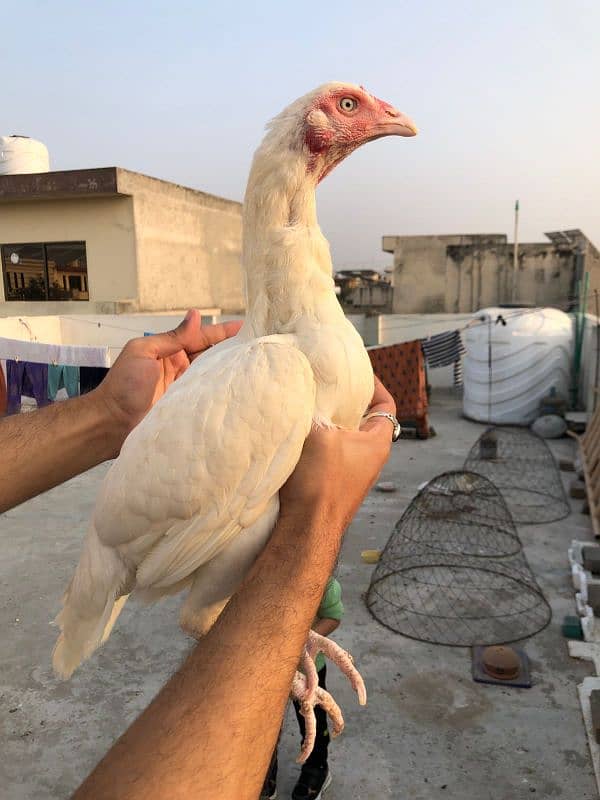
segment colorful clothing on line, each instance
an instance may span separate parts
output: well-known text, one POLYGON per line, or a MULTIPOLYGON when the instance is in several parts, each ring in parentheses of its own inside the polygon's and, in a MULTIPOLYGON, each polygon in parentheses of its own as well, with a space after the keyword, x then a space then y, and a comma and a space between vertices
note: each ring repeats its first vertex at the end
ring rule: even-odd
POLYGON ((459 329, 436 334, 421 340, 423 350, 428 366, 432 369, 445 366, 454 365, 454 386, 462 386, 462 357, 466 351, 462 339, 459 329))
POLYGON ((108 372, 108 368, 94 367, 80 367, 80 394, 84 394, 93 390, 100 384, 108 372))
POLYGON ((21 408, 22 396, 33 397, 36 401, 39 408, 49 403, 48 396, 48 365, 23 361, 7 360, 7 392, 8 396, 7 413, 12 414, 20 412, 21 408))
POLYGON ((0 363, 0 416, 6 415, 7 411, 7 389, 5 377, 3 369, 0 363))
POLYGON ((396 415, 400 423, 412 422, 416 424, 417 433, 420 438, 427 438, 430 434, 427 414, 428 404, 423 353, 420 340, 413 341, 386 346, 378 346, 367 349, 375 373, 392 395, 396 404, 396 415))
POLYGON ((79 395, 79 388, 80 368, 75 366, 55 365, 48 365, 48 396, 49 400, 54 401, 58 392, 61 388, 65 388, 68 396, 73 397, 79 395))

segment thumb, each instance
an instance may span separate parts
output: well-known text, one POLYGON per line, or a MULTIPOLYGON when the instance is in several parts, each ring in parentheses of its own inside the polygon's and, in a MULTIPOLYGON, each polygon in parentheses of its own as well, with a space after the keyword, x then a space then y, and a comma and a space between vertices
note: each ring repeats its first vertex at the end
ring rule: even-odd
POLYGON ((200 327, 200 312, 196 309, 189 309, 182 321, 175 329, 162 333, 133 340, 140 354, 152 358, 166 358, 173 355, 182 350, 188 353, 193 352, 198 349, 198 343, 200 327))

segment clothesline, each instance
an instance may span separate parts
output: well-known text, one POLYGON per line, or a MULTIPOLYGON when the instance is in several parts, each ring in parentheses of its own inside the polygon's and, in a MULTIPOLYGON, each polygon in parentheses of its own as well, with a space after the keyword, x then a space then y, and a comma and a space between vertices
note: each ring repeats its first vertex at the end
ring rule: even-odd
POLYGON ((419 344, 429 368, 433 369, 442 367, 453 366, 454 374, 454 385, 458 387, 462 386, 462 358, 466 351, 461 334, 462 328, 452 330, 445 331, 408 342, 371 346, 366 349, 374 353, 384 348, 390 349, 394 348, 400 352, 404 348, 419 344))
POLYGON ((53 365, 10 359, 6 362, 6 380, 0 364, 0 415, 17 413, 21 411, 23 396, 35 399, 38 407, 42 407, 55 400, 59 391, 63 388, 69 397, 87 393, 98 386, 105 376, 109 368, 102 367, 53 365))
POLYGON ((121 350, 119 348, 79 345, 53 344, 0 337, 0 360, 24 361, 33 363, 68 366, 102 367, 109 368, 113 361, 111 350, 121 350))

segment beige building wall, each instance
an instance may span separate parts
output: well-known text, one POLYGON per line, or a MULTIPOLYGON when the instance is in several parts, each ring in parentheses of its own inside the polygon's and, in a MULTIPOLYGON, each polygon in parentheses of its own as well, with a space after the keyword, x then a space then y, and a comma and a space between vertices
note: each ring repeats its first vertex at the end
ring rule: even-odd
POLYGON ((3 281, 0 281, 0 315, 55 314, 90 313, 114 310, 119 302, 135 299, 137 292, 137 273, 132 199, 128 197, 100 197, 80 199, 60 199, 12 202, 0 204, 0 244, 41 243, 85 240, 90 301, 5 301, 3 281))
MULTIPOLYGON (((551 241, 539 243, 524 243, 519 246, 518 266, 513 297, 513 245, 507 243, 506 235, 496 234, 481 235, 431 236, 387 236, 383 238, 383 250, 394 254, 393 283, 394 287, 393 310, 396 314, 467 313, 489 306, 514 302, 538 306, 549 305, 569 308, 574 299, 577 264, 572 248, 556 246, 551 241)), ((584 267, 590 274, 590 289, 600 288, 600 260, 596 249, 589 243, 584 267)))
POLYGON ((236 313, 245 309, 241 263, 241 204, 156 179, 119 169, 118 174, 118 191, 133 196, 139 289, 137 311, 181 309, 192 305, 198 307, 218 307, 226 313, 236 313))

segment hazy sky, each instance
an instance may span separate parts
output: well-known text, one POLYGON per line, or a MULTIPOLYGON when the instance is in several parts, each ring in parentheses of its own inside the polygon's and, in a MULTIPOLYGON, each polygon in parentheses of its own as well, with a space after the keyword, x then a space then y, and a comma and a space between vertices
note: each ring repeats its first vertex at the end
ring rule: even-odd
POLYGON ((48 146, 54 170, 117 165, 235 199, 242 199, 250 159, 266 121, 293 99, 329 79, 357 82, 410 115, 422 130, 416 139, 385 139, 365 146, 340 166, 319 188, 319 221, 331 243, 336 267, 384 265, 392 259, 380 251, 382 234, 512 232, 514 199, 520 198, 522 239, 535 240, 546 230, 579 227, 600 247, 600 2, 596 0, 447 1, 339 2, 229 2, 132 1, 74 2, 21 0, 2 5, 0 134, 21 133, 40 139, 48 146))

